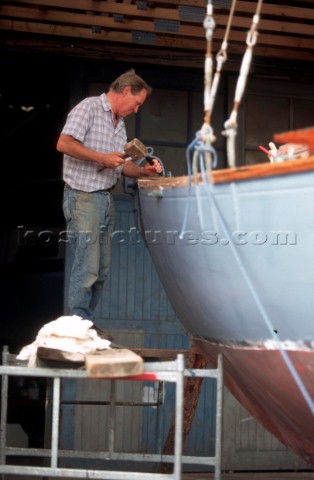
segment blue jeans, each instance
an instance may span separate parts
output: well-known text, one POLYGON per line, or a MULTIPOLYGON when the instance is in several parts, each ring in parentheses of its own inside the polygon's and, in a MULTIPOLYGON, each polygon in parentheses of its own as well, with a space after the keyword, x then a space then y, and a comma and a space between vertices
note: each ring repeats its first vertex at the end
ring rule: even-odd
POLYGON ((69 292, 67 314, 76 315, 86 319, 94 320, 94 312, 102 293, 104 283, 109 271, 111 256, 111 239, 114 226, 115 216, 113 199, 109 192, 101 191, 87 193, 66 187, 64 191, 63 208, 64 214, 67 224, 67 241, 71 246, 74 256, 69 283, 69 292))

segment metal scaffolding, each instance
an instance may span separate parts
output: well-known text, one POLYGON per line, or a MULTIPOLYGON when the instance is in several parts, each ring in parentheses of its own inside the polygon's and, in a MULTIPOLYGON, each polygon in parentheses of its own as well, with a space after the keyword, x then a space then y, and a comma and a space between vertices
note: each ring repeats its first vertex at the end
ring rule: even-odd
MULTIPOLYGON (((4 347, 0 369, 2 380, 1 396, 0 451, 0 472, 2 476, 14 474, 16 475, 98 479, 107 480, 158 480, 181 480, 182 464, 214 466, 215 475, 214 480, 220 480, 221 476, 222 403, 223 387, 223 375, 222 356, 217 357, 217 369, 186 369, 184 363, 184 356, 180 353, 174 361, 144 362, 144 374, 126 378, 130 380, 170 382, 176 385, 175 406, 174 455, 114 452, 114 445, 115 432, 113 423, 109 428, 108 451, 102 452, 88 452, 59 449, 61 386, 62 379, 85 379, 90 378, 85 370, 70 368, 59 368, 29 367, 14 361, 13 355, 9 353, 7 347, 4 347), (9 376, 34 377, 43 377, 52 381, 50 439, 49 448, 24 448, 7 446, 8 401, 9 381, 9 376), (184 377, 199 377, 216 379, 216 423, 215 456, 209 457, 183 455, 183 417, 184 395, 184 377), (137 462, 155 462, 173 464, 173 473, 148 473, 132 471, 118 471, 98 469, 66 468, 59 466, 59 459, 70 458, 96 460, 125 460, 137 462), (29 458, 34 457, 44 459, 45 466, 24 465, 12 464, 15 457, 22 457, 29 458)), ((112 384, 110 400, 110 408, 115 409, 115 391, 114 384, 121 378, 109 379, 112 384)))

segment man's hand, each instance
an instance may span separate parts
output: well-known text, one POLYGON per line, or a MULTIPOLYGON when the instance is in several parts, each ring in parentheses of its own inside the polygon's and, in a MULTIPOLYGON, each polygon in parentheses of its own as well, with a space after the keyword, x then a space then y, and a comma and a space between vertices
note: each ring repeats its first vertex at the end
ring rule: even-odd
POLYGON ((102 154, 102 156, 101 161, 102 159, 101 165, 98 170, 100 171, 106 168, 110 168, 114 169, 120 166, 121 165, 125 164, 125 160, 123 157, 122 159, 123 153, 117 152, 111 152, 113 153, 106 154, 102 154))
POLYGON ((162 166, 160 162, 158 160, 154 158, 153 161, 153 165, 138 166, 132 161, 126 161, 123 167, 122 173, 127 176, 130 177, 136 178, 141 177, 149 177, 154 176, 162 172, 162 166))
POLYGON ((155 158, 153 158, 153 165, 145 165, 147 166, 143 167, 143 171, 142 175, 145 176, 153 176, 162 172, 162 166, 160 162, 155 158))

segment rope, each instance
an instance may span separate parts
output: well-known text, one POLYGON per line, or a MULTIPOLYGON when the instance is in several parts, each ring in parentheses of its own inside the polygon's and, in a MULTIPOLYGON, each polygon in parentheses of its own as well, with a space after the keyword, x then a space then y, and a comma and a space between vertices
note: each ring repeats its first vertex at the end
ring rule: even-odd
POLYGON ((246 84, 252 59, 253 49, 256 43, 258 34, 257 28, 260 18, 260 13, 263 0, 258 0, 256 11, 253 17, 251 27, 247 35, 246 43, 247 45, 246 51, 243 57, 239 76, 236 87, 233 109, 229 118, 225 123, 225 130, 221 133, 227 137, 227 147, 228 163, 229 167, 235 167, 235 138, 237 130, 237 116, 240 103, 242 99, 246 84))
MULTIPOLYGON (((210 0, 209 0, 207 6, 207 13, 203 25, 206 31, 207 47, 205 62, 204 83, 204 121, 199 138, 197 142, 199 146, 201 139, 204 143, 203 156, 202 160, 205 160, 206 167, 209 171, 212 167, 212 152, 210 149, 211 145, 216 139, 212 128, 210 124, 212 112, 217 93, 223 65, 227 59, 227 54, 228 40, 235 8, 236 0, 232 0, 232 6, 230 12, 224 37, 221 48, 216 57, 217 66, 213 80, 212 79, 213 62, 212 57, 212 41, 213 31, 215 27, 215 23, 213 17, 213 7, 210 0)), ((197 184, 197 167, 199 164, 199 159, 198 157, 200 148, 195 149, 193 157, 193 172, 195 177, 195 181, 197 184)), ((214 163, 217 163, 216 158, 214 163)))
POLYGON ((205 114, 204 123, 209 126, 210 122, 210 91, 211 87, 213 66, 212 53, 212 39, 213 33, 215 26, 215 22, 213 18, 213 7, 210 0, 208 0, 207 7, 207 13, 204 20, 203 25, 205 30, 205 34, 207 42, 207 47, 205 59, 204 74, 204 110, 205 114))
POLYGON ((197 179, 200 151, 202 151, 202 161, 205 161, 207 168, 210 170, 212 166, 212 158, 210 148, 212 142, 214 138, 213 131, 209 123, 210 117, 210 112, 212 103, 211 88, 213 64, 212 57, 212 40, 215 23, 213 17, 213 8, 211 0, 208 0, 205 18, 203 24, 205 30, 205 34, 207 42, 207 46, 204 69, 204 122, 201 131, 196 134, 196 139, 187 147, 187 164, 189 183, 191 180, 191 165, 195 182, 197 185, 197 179), (191 154, 193 158, 191 162, 191 154))
POLYGON ((227 61, 227 56, 228 40, 232 22, 236 3, 237 0, 233 0, 229 15, 226 29, 223 41, 220 49, 216 56, 216 71, 213 80, 209 96, 209 102, 207 116, 209 122, 216 97, 221 76, 221 73, 223 65, 227 61))
POLYGON ((200 130, 196 135, 195 139, 188 145, 186 152, 187 170, 188 184, 188 188, 186 205, 184 217, 179 238, 182 239, 185 231, 188 219, 191 195, 192 177, 193 172, 194 182, 196 186, 198 182, 198 177, 197 175, 199 170, 198 166, 200 166, 200 170, 206 169, 208 172, 208 157, 211 159, 212 163, 211 167, 216 168, 218 162, 216 150, 209 144, 206 146, 203 140, 202 133, 200 130))

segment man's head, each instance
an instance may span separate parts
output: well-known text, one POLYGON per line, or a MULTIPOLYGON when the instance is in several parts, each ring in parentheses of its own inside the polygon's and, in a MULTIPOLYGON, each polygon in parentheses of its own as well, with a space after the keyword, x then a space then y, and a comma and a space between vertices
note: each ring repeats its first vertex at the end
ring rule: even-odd
POLYGON ((137 112, 139 108, 144 102, 147 96, 152 93, 152 88, 132 69, 119 76, 117 79, 113 81, 109 88, 108 96, 110 100, 111 106, 115 114, 119 116, 124 117, 137 112))
POLYGON ((108 90, 117 93, 121 93, 125 87, 130 87, 132 95, 138 94, 141 90, 145 89, 148 95, 152 93, 152 89, 141 77, 137 75, 134 69, 131 69, 121 75, 116 79, 112 82, 108 90))

